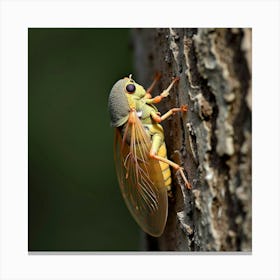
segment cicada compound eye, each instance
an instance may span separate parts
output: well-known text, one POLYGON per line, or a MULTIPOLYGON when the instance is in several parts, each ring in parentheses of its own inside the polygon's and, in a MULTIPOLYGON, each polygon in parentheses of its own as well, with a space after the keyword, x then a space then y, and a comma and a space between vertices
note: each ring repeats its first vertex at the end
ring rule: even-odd
POLYGON ((126 91, 129 93, 134 93, 136 89, 135 85, 133 84, 128 84, 126 87, 126 91))

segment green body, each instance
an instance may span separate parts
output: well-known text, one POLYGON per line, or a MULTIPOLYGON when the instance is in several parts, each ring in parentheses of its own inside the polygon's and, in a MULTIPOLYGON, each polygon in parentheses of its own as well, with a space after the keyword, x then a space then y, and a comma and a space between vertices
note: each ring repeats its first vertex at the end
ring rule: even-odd
MULTIPOLYGON (((113 127, 117 127, 121 129, 122 135, 125 130, 129 115, 129 112, 133 109, 135 109, 140 120, 143 125, 146 132, 149 136, 151 140, 151 150, 155 151, 158 155, 164 158, 167 158, 167 154, 164 139, 164 131, 162 126, 153 120, 152 115, 160 114, 156 107, 151 103, 153 103, 153 99, 145 97, 148 96, 146 90, 140 85, 130 78, 124 78, 115 83, 111 91, 109 98, 109 110, 111 117, 111 124, 113 127), (129 93, 126 89, 127 85, 131 85, 132 83, 135 87, 135 91, 133 93, 129 93)), ((168 164, 160 161, 160 164, 166 186, 169 191, 171 182, 171 176, 170 169, 168 164)))

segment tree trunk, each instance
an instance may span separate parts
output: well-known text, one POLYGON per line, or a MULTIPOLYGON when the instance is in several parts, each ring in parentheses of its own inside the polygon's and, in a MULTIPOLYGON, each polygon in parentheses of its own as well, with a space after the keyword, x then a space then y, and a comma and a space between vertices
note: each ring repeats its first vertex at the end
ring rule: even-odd
POLYGON ((166 88, 174 76, 180 77, 179 83, 171 92, 170 96, 163 101, 157 106, 162 114, 174 107, 188 103, 189 109, 188 114, 177 114, 162 123, 165 130, 165 138, 169 158, 184 167, 189 180, 192 186, 192 190, 187 190, 178 174, 172 173, 173 185, 173 198, 169 200, 169 213, 166 228, 163 235, 159 238, 153 238, 148 235, 146 241, 147 250, 176 251, 251 251, 251 92, 251 29, 134 29, 132 32, 136 73, 135 80, 146 87, 150 84, 155 73, 160 72, 162 77, 154 93, 158 94, 166 88))

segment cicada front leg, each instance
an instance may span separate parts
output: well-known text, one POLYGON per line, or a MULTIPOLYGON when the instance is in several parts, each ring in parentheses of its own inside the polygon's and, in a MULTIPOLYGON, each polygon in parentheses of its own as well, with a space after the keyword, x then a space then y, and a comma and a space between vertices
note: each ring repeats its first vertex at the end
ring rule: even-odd
POLYGON ((158 71, 155 75, 154 79, 152 83, 148 89, 147 89, 145 98, 149 98, 148 99, 152 98, 151 93, 154 88, 156 84, 160 79, 161 77, 161 75, 158 71))
POLYGON ((151 86, 147 91, 146 99, 150 99, 145 103, 152 104, 153 102, 153 104, 161 102, 163 98, 167 97, 168 96, 170 91, 174 85, 175 83, 179 81, 179 78, 177 77, 175 78, 174 78, 166 90, 165 90, 159 95, 153 98, 152 99, 150 94, 152 87, 153 89, 155 82, 160 78, 155 78, 155 80, 151 86), (148 97, 149 96, 151 97, 148 97))

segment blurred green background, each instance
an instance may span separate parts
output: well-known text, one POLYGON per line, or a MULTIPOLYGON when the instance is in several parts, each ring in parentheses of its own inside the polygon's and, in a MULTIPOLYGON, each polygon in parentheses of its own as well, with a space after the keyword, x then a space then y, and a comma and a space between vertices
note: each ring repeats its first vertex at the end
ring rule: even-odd
POLYGON ((28 30, 28 247, 29 251, 117 251, 140 250, 140 233, 138 227, 127 210, 120 193, 116 177, 113 159, 113 129, 111 128, 107 106, 107 99, 111 88, 117 80, 133 72, 132 65, 132 51, 130 45, 130 29, 51 29, 33 28, 28 30))

